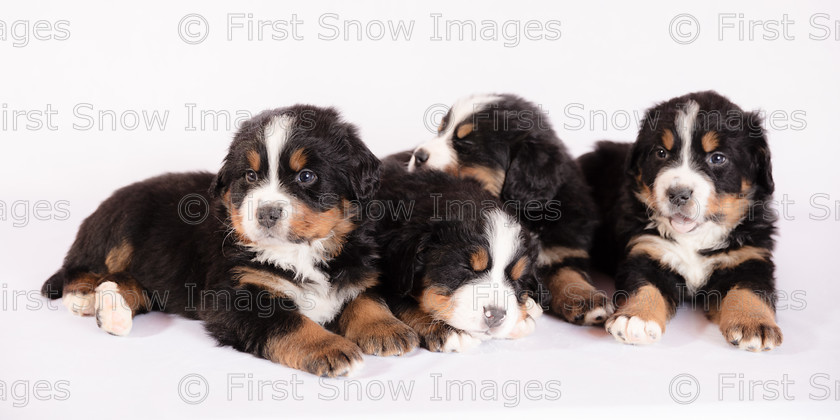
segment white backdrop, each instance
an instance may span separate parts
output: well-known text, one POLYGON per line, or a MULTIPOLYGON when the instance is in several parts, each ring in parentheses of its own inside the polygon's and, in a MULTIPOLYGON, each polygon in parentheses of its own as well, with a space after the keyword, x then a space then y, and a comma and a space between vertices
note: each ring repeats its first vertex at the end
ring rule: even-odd
POLYGON ((133 2, 5 2, 0 8, 0 288, 0 418, 88 418, 91 414, 128 417, 424 416, 449 409, 471 416, 513 416, 529 411, 551 414, 707 417, 711 412, 731 416, 836 415, 840 392, 838 278, 835 270, 840 234, 840 178, 837 174, 840 47, 840 5, 834 2, 653 2, 589 2, 487 1, 459 4, 446 1, 398 2, 133 2), (786 337, 781 349, 755 355, 731 348, 700 312, 682 308, 659 344, 645 348, 620 345, 599 328, 581 328, 543 316, 534 336, 520 341, 486 343, 470 354, 442 355, 419 350, 403 358, 367 358, 365 368, 352 380, 321 380, 229 349, 215 347, 197 322, 156 314, 140 316, 129 338, 115 338, 99 331, 92 319, 71 317, 57 301, 50 304, 36 295, 39 287, 60 265, 81 221, 117 187, 166 171, 217 170, 231 138, 236 117, 298 102, 338 106, 379 156, 409 148, 428 138, 442 109, 461 95, 484 92, 513 92, 540 104, 575 155, 588 151, 600 139, 633 140, 642 111, 656 102, 695 90, 716 89, 746 109, 765 110, 779 200, 784 200, 777 256, 780 299, 778 319, 786 337), (470 22, 485 30, 460 41, 455 22, 470 22), (402 22, 404 30, 395 41, 379 31, 402 22), (410 395, 389 392, 399 384, 411 388, 410 395), (367 31, 358 41, 353 19, 367 31), (455 391, 476 385, 476 396, 455 391), (147 128, 144 118, 159 118, 147 128))

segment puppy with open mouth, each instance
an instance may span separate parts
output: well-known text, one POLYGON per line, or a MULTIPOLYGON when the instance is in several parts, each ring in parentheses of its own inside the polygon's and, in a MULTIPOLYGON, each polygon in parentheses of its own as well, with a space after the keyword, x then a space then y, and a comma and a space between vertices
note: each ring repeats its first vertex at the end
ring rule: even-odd
POLYGON ((399 355, 410 351, 419 343, 415 332, 392 315, 384 301, 368 291, 379 283, 373 225, 360 210, 379 188, 380 162, 361 141, 354 126, 343 121, 335 110, 302 105, 266 111, 241 124, 219 173, 168 174, 130 185, 115 192, 83 223, 61 269, 44 284, 41 293, 51 298, 63 297, 63 303, 73 314, 94 316, 101 330, 120 337, 130 333, 133 316, 148 311, 162 311, 200 320, 219 343, 294 368, 324 376, 345 376, 362 365, 362 354, 399 355), (184 210, 194 215, 196 208, 201 208, 200 218, 184 218, 184 210), (186 199, 198 207, 186 210, 181 207, 186 199))
POLYGON ((615 274, 620 308, 606 321, 606 328, 618 341, 631 344, 646 344, 659 341, 678 304, 684 300, 701 304, 710 319, 718 324, 726 340, 742 349, 753 351, 771 350, 782 343, 782 333, 775 320, 775 285, 773 255, 776 215, 765 205, 771 200, 774 189, 769 148, 760 118, 756 113, 746 112, 714 91, 694 93, 672 99, 648 110, 635 144, 600 142, 595 151, 579 159, 601 210, 603 224, 596 236, 593 258, 598 266, 615 274))
POLYGON ((542 313, 541 306, 532 299, 537 296, 536 261, 538 246, 532 234, 502 209, 498 200, 486 191, 480 183, 471 179, 461 179, 440 171, 407 172, 400 159, 386 158, 383 167, 383 184, 376 198, 386 211, 378 224, 378 237, 382 246, 383 284, 395 314, 418 333, 422 345, 431 351, 448 352, 466 351, 484 340, 499 338, 520 338, 534 332, 536 318, 542 313))

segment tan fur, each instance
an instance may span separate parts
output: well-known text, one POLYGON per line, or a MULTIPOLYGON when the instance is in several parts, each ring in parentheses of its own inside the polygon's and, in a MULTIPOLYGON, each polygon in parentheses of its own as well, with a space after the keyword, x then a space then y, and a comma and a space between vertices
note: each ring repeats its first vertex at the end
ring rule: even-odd
POLYGON ((709 318, 720 326, 720 330, 726 339, 734 344, 738 343, 743 340, 760 339, 760 346, 747 348, 748 350, 757 351, 767 350, 781 344, 783 340, 783 336, 781 330, 775 322, 775 313, 770 305, 753 291, 737 287, 730 290, 718 305, 713 305, 709 312, 709 318))
MULTIPOLYGON (((771 254, 770 250, 751 246, 744 246, 744 247, 729 251, 710 255, 705 259, 710 260, 715 270, 734 268, 750 260, 759 260, 766 261, 771 254)), ((656 261, 661 261, 664 257, 663 243, 668 241, 653 235, 640 235, 631 240, 628 246, 630 249, 629 256, 634 256, 645 255, 656 261)))
POLYGON ((423 311, 431 315, 434 319, 446 321, 452 317, 454 310, 454 303, 451 302, 451 298, 443 293, 443 291, 435 287, 426 287, 423 291, 419 299, 420 306, 423 311))
POLYGON ((472 269, 476 272, 480 272, 486 270, 489 262, 489 256, 487 251, 485 248, 481 247, 471 254, 470 259, 470 264, 472 269))
POLYGON ((86 295, 94 292, 96 288, 102 281, 101 276, 93 273, 81 273, 69 281, 64 287, 63 294, 77 294, 86 295))
POLYGON ((261 164, 260 153, 255 150, 249 150, 247 153, 247 157, 251 169, 258 172, 260 169, 261 164))
POLYGON ((492 169, 487 167, 477 166, 472 166, 468 167, 464 167, 460 169, 460 176, 474 179, 480 182, 484 188, 486 190, 495 196, 499 198, 504 183, 505 173, 500 169, 492 169))
POLYGON ((519 281, 522 276, 527 265, 527 257, 522 257, 512 266, 510 273, 511 278, 515 281, 519 281))
POLYGON ((722 217, 721 221, 723 225, 729 228, 733 228, 739 224, 747 214, 749 210, 750 202, 749 198, 752 187, 746 180, 743 180, 740 193, 734 194, 727 193, 723 194, 712 194, 709 198, 707 205, 706 218, 722 217))
POLYGON ((108 272, 113 273, 121 272, 127 270, 132 258, 133 250, 133 246, 124 239, 121 244, 111 249, 107 254, 105 262, 108 272))
POLYGON ((457 129, 456 134, 457 138, 460 139, 464 138, 474 130, 474 124, 470 123, 465 123, 467 124, 463 124, 457 129))
POLYGON ((435 319, 433 316, 419 308, 410 308, 403 311, 399 314, 399 318, 419 335, 424 345, 431 351, 442 351, 444 345, 449 337, 455 330, 443 321, 435 319))
POLYGON ((716 149, 719 145, 719 138, 716 132, 712 131, 705 133, 701 139, 701 143, 704 151, 708 153, 716 149))
POLYGON ((307 163, 307 159, 306 152, 304 148, 300 148, 295 150, 292 154, 290 158, 289 164, 291 169, 296 172, 300 171, 305 168, 307 163))
POLYGON ((544 248, 541 253, 545 257, 549 260, 550 264, 562 263, 566 258, 589 258, 589 255, 587 251, 582 249, 557 246, 548 248, 544 248))
POLYGON ((674 143, 674 139, 673 132, 670 130, 666 129, 663 134, 662 139, 663 144, 665 148, 669 151, 673 150, 674 143))
POLYGON ((551 297, 551 308, 554 312, 563 316, 567 321, 577 323, 584 322, 583 316, 586 312, 595 307, 603 307, 607 305, 607 297, 588 282, 581 272, 569 267, 564 267, 555 272, 548 281, 548 286, 551 297))
POLYGON ((264 357, 272 361, 290 367, 312 373, 319 376, 335 377, 340 375, 350 368, 352 363, 362 361, 361 351, 357 345, 345 338, 328 331, 313 321, 305 317, 301 317, 301 324, 296 330, 286 334, 269 338, 266 344, 264 357))
POLYGON ((659 290, 655 286, 649 285, 645 285, 638 289, 624 301, 613 316, 614 318, 619 316, 638 317, 645 321, 655 321, 660 327, 664 334, 667 321, 673 316, 674 310, 666 301, 659 290))
POLYGON ((290 234, 297 238, 308 241, 326 239, 323 244, 328 257, 332 258, 340 254, 347 239, 347 235, 355 229, 355 224, 352 220, 354 216, 352 211, 351 204, 344 199, 341 205, 325 211, 319 212, 298 201, 296 205, 295 215, 290 221, 290 234))
POLYGON ((359 345, 364 353, 382 356, 402 355, 409 352, 419 344, 419 339, 414 331, 395 317, 384 303, 365 294, 362 294, 348 304, 340 316, 338 325, 340 334, 359 345))

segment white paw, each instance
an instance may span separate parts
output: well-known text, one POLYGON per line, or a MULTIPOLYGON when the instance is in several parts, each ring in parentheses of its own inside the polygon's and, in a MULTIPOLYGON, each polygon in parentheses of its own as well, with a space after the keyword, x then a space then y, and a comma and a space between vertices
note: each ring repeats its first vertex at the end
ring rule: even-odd
POLYGON ((527 312, 529 316, 535 319, 543 315, 543 310, 541 306, 534 301, 531 297, 527 297, 524 304, 527 312))
POLYGON ((449 335, 441 349, 442 352, 465 352, 478 346, 482 340, 474 337, 468 333, 464 332, 454 332, 449 335))
POLYGON ((662 335, 662 330, 658 323, 654 321, 645 321, 637 316, 629 317, 621 315, 612 320, 608 320, 606 326, 607 331, 614 336, 616 340, 628 344, 651 344, 659 341, 662 335))
POLYGON ((84 294, 78 293, 70 293, 64 294, 62 300, 64 305, 72 314, 80 316, 90 316, 94 314, 95 310, 95 297, 94 293, 88 293, 84 294))
POLYGON ((132 311, 123 297, 119 294, 117 284, 113 282, 107 281, 101 284, 96 288, 95 299, 95 312, 97 323, 101 329, 113 335, 122 336, 127 336, 132 327, 132 311))
POLYGON ((535 331, 536 327, 536 320, 529 315, 525 318, 517 322, 517 323, 507 338, 510 339, 517 339, 525 337, 531 334, 535 331))
POLYGON ((606 319, 611 315, 614 311, 612 304, 608 304, 603 307, 598 307, 591 310, 585 314, 583 325, 593 325, 602 323, 606 319))

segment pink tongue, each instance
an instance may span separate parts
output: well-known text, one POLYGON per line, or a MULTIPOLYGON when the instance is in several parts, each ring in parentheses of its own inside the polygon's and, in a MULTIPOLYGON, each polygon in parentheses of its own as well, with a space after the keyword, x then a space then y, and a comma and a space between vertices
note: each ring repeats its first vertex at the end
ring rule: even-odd
POLYGON ((686 218, 680 215, 675 215, 670 219, 672 227, 679 233, 686 233, 691 231, 697 226, 697 222, 692 220, 693 219, 686 218))

